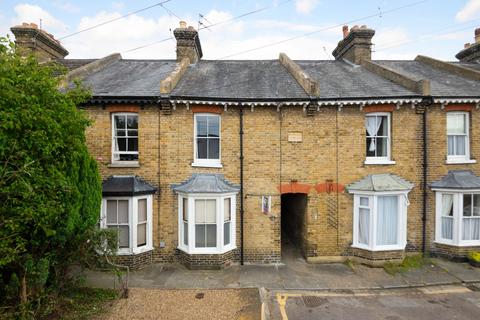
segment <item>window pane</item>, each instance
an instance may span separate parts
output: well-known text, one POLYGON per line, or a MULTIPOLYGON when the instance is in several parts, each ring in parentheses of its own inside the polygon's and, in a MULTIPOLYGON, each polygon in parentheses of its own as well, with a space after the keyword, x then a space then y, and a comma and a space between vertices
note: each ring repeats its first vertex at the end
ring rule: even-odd
POLYGON ((188 245, 188 224, 189 223, 185 222, 183 224, 183 240, 185 245, 188 245))
POLYGON ((455 155, 455 136, 448 136, 447 140, 448 142, 448 155, 455 155))
POLYGON ((199 248, 201 247, 205 247, 206 245, 206 238, 205 240, 206 232, 206 225, 202 224, 196 225, 195 226, 195 247, 199 248))
POLYGON ((132 151, 134 152, 138 151, 138 138, 129 138, 128 141, 128 151, 132 151))
POLYGON ((188 221, 188 199, 186 198, 184 198, 182 199, 183 203, 183 221, 188 221))
POLYGON ((387 147, 388 139, 386 138, 377 138, 376 141, 376 156, 379 157, 387 157, 387 147))
POLYGON ((453 195, 451 194, 443 194, 442 197, 442 216, 453 216, 453 195))
POLYGON ((206 246, 209 247, 215 247, 217 246, 216 241, 216 232, 217 226, 214 224, 207 224, 206 227, 206 246))
POLYGON ((207 159, 207 139, 205 138, 197 138, 197 158, 200 159, 207 159))
POLYGON ((388 136, 388 120, 387 116, 381 116, 377 117, 377 126, 379 126, 379 129, 377 133, 377 136, 388 136))
POLYGON ((225 224, 224 222, 224 245, 226 245, 230 244, 230 227, 231 223, 230 222, 226 222, 225 224))
POLYGON ((205 222, 208 223, 216 223, 216 200, 210 199, 211 200, 206 200, 206 215, 205 222))
POLYGON ((117 201, 115 200, 107 200, 107 224, 116 224, 117 222, 117 201))
POLYGON ((127 136, 130 137, 138 137, 138 130, 127 130, 127 136))
POLYGON ((145 223, 143 224, 139 224, 137 227, 137 246, 141 246, 146 245, 146 236, 147 224, 145 223))
POLYGON ((358 241, 360 244, 364 244, 368 245, 369 243, 369 236, 370 214, 369 216, 370 210, 368 209, 359 208, 359 222, 358 231, 359 229, 358 241))
POLYGON ((147 221, 147 200, 145 199, 141 199, 139 200, 138 201, 138 223, 147 221))
POLYGON ((465 114, 461 114, 447 113, 447 133, 450 134, 465 134, 466 132, 466 119, 465 114))
POLYGON ((369 205, 369 198, 367 197, 360 197, 360 205, 363 206, 368 207, 369 205))
POLYGON ((480 218, 463 218, 462 237, 463 240, 480 240, 480 218))
POLYGON ((466 155, 466 141, 467 137, 465 136, 454 136, 455 142, 455 155, 466 155))
POLYGON ((211 137, 219 137, 219 117, 217 116, 209 116, 208 119, 208 136, 211 137))
POLYGON ((119 230, 118 235, 119 247, 122 248, 128 248, 129 246, 129 227, 127 226, 119 226, 118 229, 119 230))
POLYGON ((231 218, 231 199, 229 198, 225 198, 224 201, 224 221, 229 221, 231 218))
POLYGON ((205 223, 206 217, 205 204, 205 200, 195 200, 195 223, 205 223))
POLYGON ((473 209, 473 216, 480 216, 480 194, 476 194, 472 196, 474 197, 473 209))
POLYGON ((115 151, 127 151, 126 146, 127 145, 126 140, 128 139, 124 138, 117 138, 117 143, 115 145, 115 151))
POLYGON ((117 115, 115 116, 114 117, 115 121, 114 121, 116 130, 117 129, 122 129, 126 128, 125 116, 121 115, 117 115))
POLYGON ((206 137, 207 135, 207 116, 196 116, 197 132, 196 131, 197 137, 206 137))
POLYGON ((375 143, 375 138, 367 137, 366 144, 366 153, 367 157, 375 157, 375 148, 376 150, 375 143))
POLYGON ((471 216, 472 214, 472 195, 470 194, 464 194, 463 197, 463 216, 471 216))
POLYGON ((118 223, 120 224, 129 222, 128 215, 128 200, 118 200, 118 223))
POLYGON ((208 159, 219 159, 219 139, 215 139, 208 139, 208 159))
POLYGON ((441 220, 442 222, 442 238, 444 239, 448 239, 452 240, 453 238, 453 218, 444 216, 441 220))
POLYGON ((138 129, 138 116, 136 115, 128 115, 127 118, 127 128, 130 129, 138 129))
POLYGON ((126 130, 116 130, 116 136, 118 137, 122 137, 126 136, 126 130))
POLYGON ((393 245, 398 244, 398 239, 397 235, 398 229, 398 196, 379 196, 377 204, 378 208, 377 217, 377 228, 376 239, 377 245, 393 245))

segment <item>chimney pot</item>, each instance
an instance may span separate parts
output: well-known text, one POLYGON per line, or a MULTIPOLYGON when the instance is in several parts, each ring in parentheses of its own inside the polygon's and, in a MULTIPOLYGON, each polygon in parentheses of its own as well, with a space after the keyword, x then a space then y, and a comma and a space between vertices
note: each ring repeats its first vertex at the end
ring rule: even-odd
POLYGON ((343 38, 346 38, 349 32, 349 30, 348 25, 344 25, 342 28, 343 36, 343 38))
POLYGON ((475 43, 479 43, 480 41, 480 28, 476 28, 474 33, 475 35, 475 43))
POLYGON ((179 26, 180 24, 180 28, 185 29, 187 27, 187 23, 184 21, 180 21, 179 26))

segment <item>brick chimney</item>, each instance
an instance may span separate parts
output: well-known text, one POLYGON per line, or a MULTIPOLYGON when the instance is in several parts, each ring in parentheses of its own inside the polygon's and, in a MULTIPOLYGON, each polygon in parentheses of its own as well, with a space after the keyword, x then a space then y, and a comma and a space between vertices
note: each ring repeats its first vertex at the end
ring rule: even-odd
POLYGON ((480 63, 480 28, 476 28, 474 33, 475 37, 475 43, 471 44, 469 43, 465 44, 464 49, 460 51, 460 52, 456 54, 456 58, 463 62, 469 62, 480 63))
POLYGON ((15 43, 21 55, 26 55, 33 53, 41 63, 42 62, 64 58, 70 53, 63 47, 59 41, 55 39, 52 35, 43 30, 39 29, 37 25, 33 23, 22 23, 22 25, 18 25, 11 28, 12 33, 15 35, 15 43))
POLYGON ((348 26, 343 26, 342 30, 344 38, 340 41, 335 49, 332 53, 336 60, 346 59, 353 63, 358 64, 363 60, 371 60, 371 47, 372 43, 371 40, 375 33, 373 29, 366 28, 368 27, 364 25, 360 27, 355 26, 348 30, 348 26))
POLYGON ((190 63, 195 63, 199 61, 203 55, 199 38, 198 31, 191 26, 187 26, 186 21, 180 21, 180 26, 174 30, 174 35, 176 39, 177 43, 176 53, 177 55, 177 61, 180 61, 185 58, 189 59, 190 63))

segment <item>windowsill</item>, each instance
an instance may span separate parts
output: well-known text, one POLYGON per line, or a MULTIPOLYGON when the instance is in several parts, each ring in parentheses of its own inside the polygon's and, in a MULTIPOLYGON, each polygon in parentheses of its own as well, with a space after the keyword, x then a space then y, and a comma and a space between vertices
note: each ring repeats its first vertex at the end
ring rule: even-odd
POLYGON ((396 164, 396 161, 389 160, 383 159, 366 159, 364 162, 364 164, 369 165, 392 165, 396 164))
POLYGON ((379 246, 372 248, 367 246, 359 245, 353 245, 350 247, 354 248, 369 251, 373 252, 388 251, 401 251, 405 250, 405 246, 398 245, 386 246, 379 246))
POLYGON ((127 161, 125 162, 113 162, 107 165, 108 168, 139 168, 140 166, 141 165, 137 162, 135 161, 127 161))
POLYGON ((178 249, 190 255, 201 254, 223 254, 232 250, 236 249, 236 246, 233 246, 229 245, 222 248, 223 249, 213 248, 194 248, 190 250, 188 250, 188 248, 184 246, 177 246, 177 250, 178 249))
POLYGON ((467 159, 463 158, 457 159, 448 159, 447 157, 446 164, 472 164, 477 163, 477 161, 473 159, 467 159))
POLYGON ((130 248, 120 249, 117 251, 117 255, 123 256, 130 255, 135 255, 150 251, 154 250, 153 249, 153 247, 149 246, 141 246, 143 247, 133 248, 135 249, 130 248))
POLYGON ((448 242, 448 241, 437 240, 433 243, 444 245, 455 247, 476 247, 476 246, 480 247, 480 240, 470 240, 468 243, 467 241, 469 240, 463 240, 463 241, 459 243, 455 243, 452 241, 448 242))
POLYGON ((190 165, 193 167, 199 167, 216 168, 223 168, 222 164, 218 161, 200 161, 196 160, 190 165))

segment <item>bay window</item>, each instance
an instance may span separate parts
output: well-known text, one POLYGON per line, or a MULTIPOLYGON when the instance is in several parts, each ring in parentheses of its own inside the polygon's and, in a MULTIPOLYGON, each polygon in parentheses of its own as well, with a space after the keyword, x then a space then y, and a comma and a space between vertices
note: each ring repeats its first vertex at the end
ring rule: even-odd
POLYGON ((462 163, 470 161, 469 142, 469 112, 447 112, 447 163, 462 163))
POLYGON ((436 190, 436 242, 458 246, 465 246, 480 245, 480 190, 436 190))
POLYGON ((178 202, 179 208, 179 249, 191 254, 212 254, 223 253, 235 248, 235 194, 223 194, 219 195, 205 194, 179 194, 179 198, 178 202))
POLYGON ((365 164, 391 164, 395 163, 391 159, 391 127, 391 118, 390 113, 370 113, 365 116, 366 142, 366 157, 365 164))
POLYGON ((407 206, 408 206, 407 192, 384 193, 380 192, 368 193, 370 192, 361 192, 359 193, 354 193, 354 216, 353 245, 354 247, 372 251, 393 250, 404 250, 406 243, 407 206))
POLYGON ((221 167, 220 156, 220 115, 204 113, 198 113, 194 115, 194 161, 193 166, 212 167, 221 167))
POLYGON ((112 163, 118 162, 127 163, 134 163, 138 162, 138 114, 134 113, 114 113, 112 116, 112 163))
POLYGON ((100 224, 100 228, 116 229, 118 236, 118 254, 133 254, 147 251, 153 249, 152 238, 152 195, 143 195, 145 196, 123 197, 104 197, 102 201, 102 206, 100 224))

